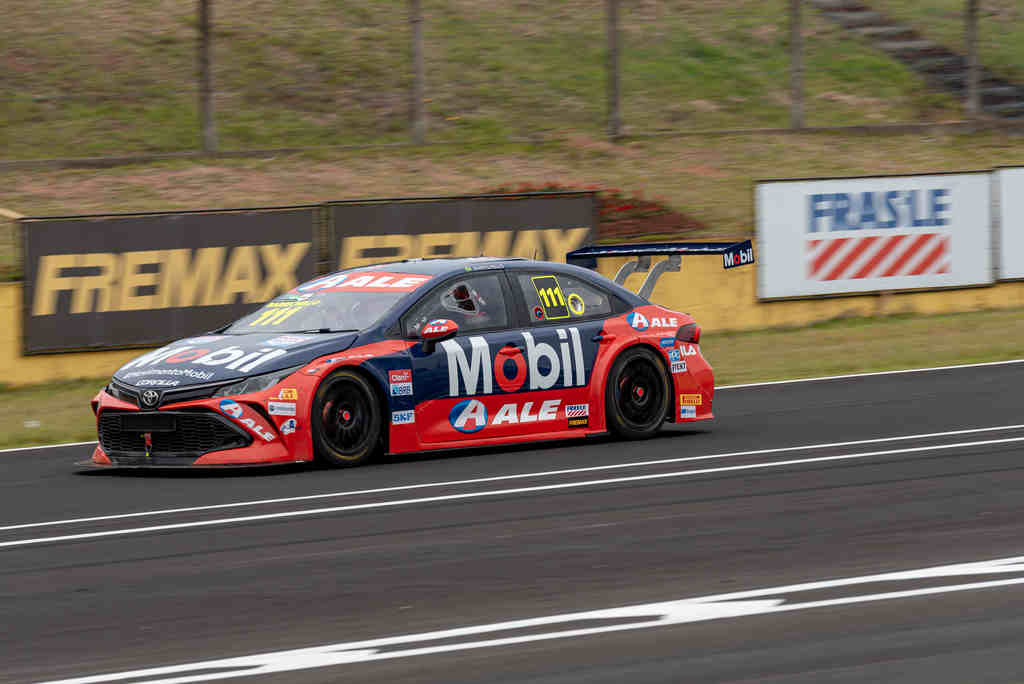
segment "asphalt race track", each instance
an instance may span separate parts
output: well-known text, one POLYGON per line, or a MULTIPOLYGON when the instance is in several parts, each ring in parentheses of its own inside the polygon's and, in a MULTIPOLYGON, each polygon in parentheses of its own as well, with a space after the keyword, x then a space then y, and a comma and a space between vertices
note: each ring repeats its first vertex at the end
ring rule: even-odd
POLYGON ((2 452, 0 494, 0 681, 153 682, 483 682, 544 684, 674 682, 999 682, 1024 680, 1024 364, 1009 364, 720 390, 712 423, 667 428, 658 439, 636 444, 601 440, 395 459, 357 470, 276 469, 230 473, 86 472, 72 465, 92 451, 86 446, 2 452))

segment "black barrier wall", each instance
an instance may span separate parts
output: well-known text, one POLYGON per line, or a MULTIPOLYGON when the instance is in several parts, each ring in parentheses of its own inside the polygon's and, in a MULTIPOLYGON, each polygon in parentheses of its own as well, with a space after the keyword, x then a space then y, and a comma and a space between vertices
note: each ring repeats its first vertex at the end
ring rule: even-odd
POLYGON ((315 275, 313 236, 315 207, 22 220, 25 278, 23 316, 24 353, 153 346, 220 327, 315 275))
POLYGON ((517 256, 564 262, 565 254, 592 241, 597 220, 597 201, 593 192, 351 201, 303 207, 197 212, 22 219, 25 279, 23 317, 24 353, 148 347, 219 328, 320 272, 412 257, 517 256))
POLYGON ((596 222, 597 202, 594 193, 547 193, 405 200, 378 200, 329 203, 333 263, 340 269, 397 259, 423 257, 515 256, 563 262, 567 253, 593 240, 596 222))

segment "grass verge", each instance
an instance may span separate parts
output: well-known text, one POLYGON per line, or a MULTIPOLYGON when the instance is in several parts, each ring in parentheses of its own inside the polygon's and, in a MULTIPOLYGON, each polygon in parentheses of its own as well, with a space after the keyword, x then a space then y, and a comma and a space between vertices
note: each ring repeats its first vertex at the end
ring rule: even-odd
MULTIPOLYGON (((0 41, 6 47, 0 87, 12 96, 0 99, 0 150, 11 159, 180 151, 198 148, 195 3, 156 0, 128 3, 117 1, 13 0, 5 5, 0 41)), ((294 0, 288 3, 236 0, 217 4, 214 20, 213 60, 218 136, 224 149, 390 142, 409 139, 410 35, 406 0, 294 0)), ((586 0, 504 2, 500 0, 433 0, 424 4, 426 88, 430 140, 472 142, 571 130, 594 136, 605 130, 605 4, 586 0)), ((787 0, 714 0, 665 3, 641 0, 623 4, 621 23, 623 116, 627 131, 785 126, 789 118, 787 0)), ((824 19, 818 11, 807 11, 804 30, 808 124, 816 125, 959 119, 961 106, 947 95, 930 93, 918 75, 824 19)))
MULTIPOLYGON (((934 316, 895 316, 882 319, 864 318, 838 320, 798 329, 708 334, 702 339, 703 351, 716 370, 716 383, 720 385, 865 372, 974 363, 1024 358, 1024 309, 934 316)), ((105 378, 0 390, 0 447, 95 440, 95 425, 88 401, 107 380, 105 378)))

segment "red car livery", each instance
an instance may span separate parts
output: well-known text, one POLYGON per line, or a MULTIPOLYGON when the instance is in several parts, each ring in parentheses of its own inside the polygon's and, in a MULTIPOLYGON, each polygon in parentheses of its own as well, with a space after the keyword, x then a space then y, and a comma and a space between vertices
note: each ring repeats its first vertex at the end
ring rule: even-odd
POLYGON ((232 324, 207 335, 184 339, 134 359, 116 372, 109 385, 93 399, 99 438, 91 463, 104 466, 237 466, 320 461, 333 465, 358 465, 383 452, 397 453, 587 436, 609 432, 628 439, 649 437, 668 423, 712 418, 714 376, 700 349, 700 329, 689 315, 660 307, 584 267, 516 259, 476 258, 406 261, 343 271, 305 283, 232 324))

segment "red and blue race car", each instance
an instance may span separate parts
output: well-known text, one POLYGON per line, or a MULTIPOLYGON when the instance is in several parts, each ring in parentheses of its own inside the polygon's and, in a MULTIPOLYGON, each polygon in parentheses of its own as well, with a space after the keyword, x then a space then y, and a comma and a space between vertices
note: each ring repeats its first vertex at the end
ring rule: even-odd
MULTIPOLYGON (((713 371, 700 352, 700 329, 691 316, 647 302, 648 286, 638 295, 584 267, 510 258, 408 260, 345 270, 304 283, 218 331, 176 342, 126 363, 92 402, 100 437, 91 464, 105 466, 242 466, 316 461, 343 466, 362 464, 380 452, 397 453, 589 436, 611 432, 625 439, 652 437, 666 421, 685 422, 712 418, 713 371)), ((619 281, 651 258, 641 254, 619 281)), ((651 286, 659 273, 657 266, 648 277, 651 286)))

